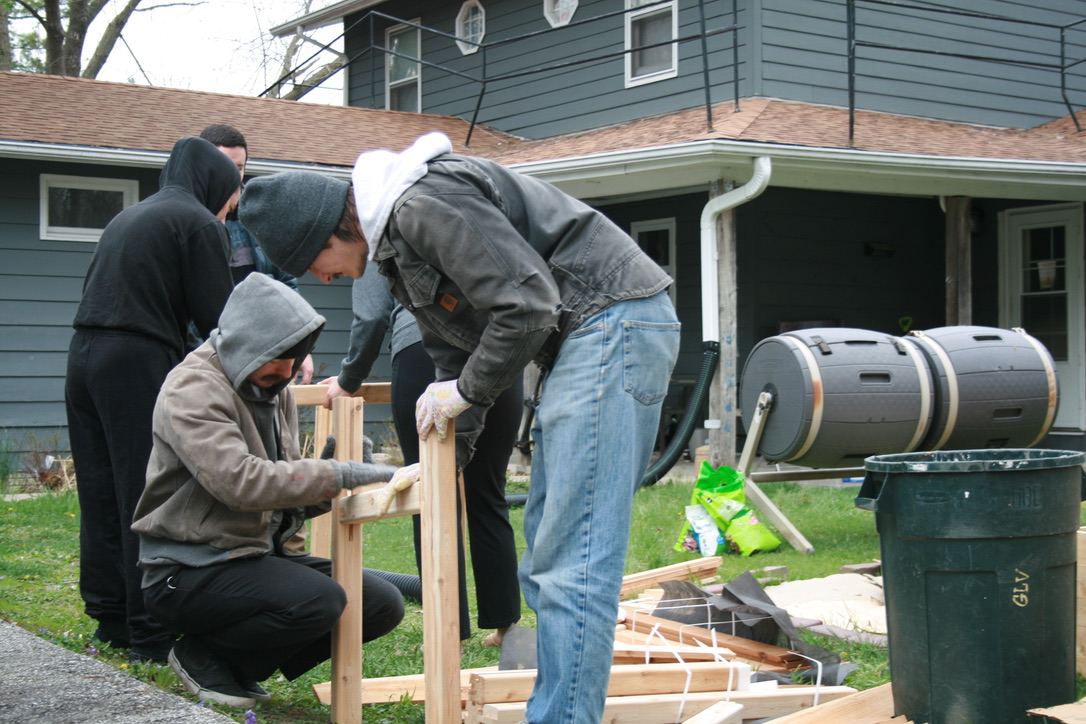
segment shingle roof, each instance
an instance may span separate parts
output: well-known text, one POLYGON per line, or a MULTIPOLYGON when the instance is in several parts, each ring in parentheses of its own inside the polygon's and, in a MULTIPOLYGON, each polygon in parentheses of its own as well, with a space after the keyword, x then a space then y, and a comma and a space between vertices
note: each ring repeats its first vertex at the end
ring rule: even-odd
POLYGON ((491 157, 503 163, 541 161, 713 139, 925 155, 1077 162, 1086 162, 1086 133, 1078 132, 1069 116, 1031 130, 1001 129, 869 112, 856 112, 855 142, 849 147, 847 109, 768 99, 744 99, 736 112, 731 102, 713 108, 713 130, 708 130, 705 109, 701 107, 590 131, 530 142, 479 125, 473 130, 471 148, 463 146, 471 124, 457 117, 331 106, 44 75, 0 72, 0 98, 4 98, 0 124, 0 140, 168 152, 178 138, 196 133, 210 122, 231 124, 245 132, 253 159, 350 167, 360 151, 378 147, 401 150, 427 130, 445 131, 458 151, 491 157))
POLYGON ((854 141, 850 147, 848 109, 766 99, 741 100, 738 112, 730 102, 713 107, 713 128, 710 132, 704 106, 653 118, 646 118, 608 128, 537 141, 528 141, 495 149, 494 156, 503 163, 518 163, 712 139, 909 154, 1050 161, 1086 162, 1086 133, 1077 132, 1070 116, 1031 130, 1002 129, 862 111, 855 113, 854 141))
MULTIPOLYGON (((3 110, 0 114, 0 139, 94 147, 169 152, 178 138, 198 134, 207 124, 224 123, 235 126, 245 134, 252 159, 351 167, 360 151, 378 147, 399 150, 408 146, 418 136, 433 129, 445 132, 461 152, 470 125, 459 118, 333 106, 109 82, 50 75, 0 72, 0 94, 3 110)), ((514 139, 488 129, 476 128, 472 138, 472 152, 483 153, 514 139)))

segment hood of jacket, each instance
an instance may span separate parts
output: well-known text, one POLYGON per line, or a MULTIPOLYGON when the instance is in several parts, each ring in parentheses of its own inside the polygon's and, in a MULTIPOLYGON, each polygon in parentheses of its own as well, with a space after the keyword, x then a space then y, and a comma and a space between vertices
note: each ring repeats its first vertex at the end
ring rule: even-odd
POLYGON ((213 214, 217 214, 241 184, 241 179, 237 166, 214 145, 204 139, 196 137, 185 137, 176 142, 160 175, 160 191, 169 187, 181 188, 191 194, 213 214))
POLYGON ((356 207, 363 234, 369 245, 369 259, 372 260, 378 239, 383 232, 397 199, 429 170, 427 162, 452 150, 451 143, 445 135, 439 132, 431 132, 420 137, 405 151, 397 153, 382 149, 364 152, 358 158, 352 172, 352 182, 354 186, 356 207))
POLYGON ((326 321, 299 293, 263 274, 251 273, 234 288, 220 316, 218 328, 212 332, 209 340, 216 349, 222 367, 232 387, 245 400, 267 400, 276 395, 293 380, 286 380, 270 388, 258 388, 248 381, 249 376, 266 363, 276 359, 293 358, 295 374, 311 350, 326 321))

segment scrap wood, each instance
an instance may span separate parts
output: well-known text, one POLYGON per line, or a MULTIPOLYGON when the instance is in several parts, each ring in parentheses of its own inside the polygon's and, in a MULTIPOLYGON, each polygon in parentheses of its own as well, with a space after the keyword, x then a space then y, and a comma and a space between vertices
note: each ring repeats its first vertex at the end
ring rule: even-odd
POLYGON ((1029 717, 1038 719, 1038 724, 1042 722, 1060 722, 1066 724, 1079 724, 1086 721, 1086 699, 1071 703, 1051 707, 1030 709, 1027 713, 1029 717))
MULTIPOLYGON (((624 624, 633 630, 648 633, 656 631, 680 643, 699 641, 710 646, 723 646, 733 650, 737 656, 752 662, 783 666, 791 670, 806 668, 809 664, 797 654, 783 647, 751 640, 702 627, 683 624, 651 615, 642 611, 629 610, 624 624)), ((625 608, 629 604, 619 604, 625 608)))
MULTIPOLYGON (((425 690, 424 673, 396 676, 372 678, 363 678, 362 683, 362 704, 386 704, 400 701, 405 695, 415 703, 425 703, 425 690)), ((495 666, 461 670, 460 674, 462 701, 466 701, 471 674, 495 672, 499 669, 495 666)), ((314 694, 321 703, 331 704, 331 682, 313 684, 314 694)))
POLYGON ((894 714, 891 684, 887 683, 880 686, 871 688, 804 711, 775 720, 773 724, 841 724, 845 722, 849 724, 880 724, 888 721, 894 714))
MULTIPOLYGON (((636 694, 641 695, 711 691, 715 692, 749 690, 751 670, 749 665, 726 662, 703 662, 686 664, 643 664, 612 667, 607 696, 616 697, 636 694)), ((469 677, 468 696, 468 707, 480 707, 489 703, 525 702, 531 694, 536 675, 536 669, 481 672, 474 673, 469 677)))
POLYGON ((743 717, 744 708, 740 703, 720 701, 708 708, 686 720, 683 724, 741 724, 743 717))
POLYGON ((699 578, 704 579, 715 575, 723 562, 723 556, 712 556, 678 563, 663 567, 624 576, 620 596, 621 600, 626 600, 635 596, 646 589, 652 588, 659 582, 665 580, 689 580, 693 578, 699 578))
POLYGON ((650 661, 665 660, 684 662, 695 661, 711 661, 732 660, 737 657, 732 650, 720 646, 714 647, 697 644, 691 645, 681 644, 665 637, 651 636, 645 633, 630 630, 624 626, 620 626, 615 632, 614 648, 617 655, 627 656, 649 656, 650 661))
MULTIPOLYGON (((767 691, 707 692, 681 694, 610 697, 606 699, 603 721, 627 724, 672 724, 700 713, 722 700, 742 704, 744 719, 759 719, 786 715, 814 706, 816 698, 820 702, 829 702, 856 692, 854 688, 842 686, 786 686, 767 691)), ((526 702, 485 704, 474 717, 469 706, 467 724, 517 724, 524 719, 526 702)))

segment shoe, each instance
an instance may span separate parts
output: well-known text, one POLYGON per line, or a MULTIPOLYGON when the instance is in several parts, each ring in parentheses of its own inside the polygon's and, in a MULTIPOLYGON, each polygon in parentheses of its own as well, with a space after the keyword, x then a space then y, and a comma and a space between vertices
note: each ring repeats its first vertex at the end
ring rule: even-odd
POLYGON ((168 655, 169 664, 188 691, 196 697, 239 708, 248 708, 255 705, 256 699, 235 681, 227 662, 214 654, 198 641, 189 637, 184 637, 173 646, 168 655))
POLYGON ((169 653, 174 643, 173 638, 165 640, 134 644, 131 648, 129 655, 129 663, 167 663, 169 653))
POLYGON ((130 648, 129 632, 127 624, 124 620, 108 619, 101 619, 99 624, 93 635, 95 639, 114 648, 130 648))
POLYGON ((260 683, 252 680, 237 679, 237 682, 241 689, 258 702, 265 702, 270 701, 272 697, 270 693, 265 690, 260 683))

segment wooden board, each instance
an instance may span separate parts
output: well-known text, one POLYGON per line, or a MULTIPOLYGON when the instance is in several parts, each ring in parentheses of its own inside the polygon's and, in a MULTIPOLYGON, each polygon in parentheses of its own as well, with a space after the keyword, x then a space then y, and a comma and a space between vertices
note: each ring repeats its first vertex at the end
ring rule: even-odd
POLYGON ((621 604, 627 611, 626 626, 632 630, 648 633, 656 630, 673 640, 683 643, 690 643, 696 641, 712 646, 722 646, 731 649, 738 655, 749 661, 799 668, 807 666, 807 662, 796 654, 782 647, 763 643, 695 626, 688 626, 628 608, 629 604, 621 604))
MULTIPOLYGON (((693 716, 723 700, 741 704, 744 708, 743 716, 747 719, 758 719, 783 716, 814 706, 816 694, 820 702, 827 703, 855 693, 855 689, 848 687, 789 686, 769 691, 706 692, 701 693, 639 696, 607 697, 603 721, 627 724, 669 724, 693 716)), ((526 702, 486 704, 477 719, 468 718, 468 724, 518 724, 524 717, 526 702)))
MULTIPOLYGON (((425 674, 406 675, 363 679, 361 683, 361 703, 365 705, 394 703, 406 698, 415 703, 425 703, 425 674)), ((471 674, 497 672, 497 666, 464 669, 460 673, 461 701, 466 702, 471 674)), ((331 704, 331 682, 313 684, 312 690, 319 701, 324 704, 331 704)))
POLYGON ((891 684, 887 683, 804 711, 786 716, 774 721, 774 724, 841 724, 846 721, 850 724, 878 724, 887 720, 894 716, 891 684))
POLYGON ((635 596, 643 591, 657 586, 660 581, 669 580, 690 580, 696 578, 707 578, 716 574, 723 562, 723 558, 719 555, 681 562, 667 566, 624 576, 621 591, 621 599, 626 600, 635 596))
MULTIPOLYGON (((300 407, 309 406, 323 406, 328 389, 326 385, 313 384, 309 385, 292 385, 291 389, 295 398, 296 405, 300 407)), ((391 402, 390 382, 380 383, 363 383, 357 391, 348 397, 359 398, 368 403, 377 404, 387 404, 391 402)), ((320 444, 316 450, 320 451, 320 444)))

